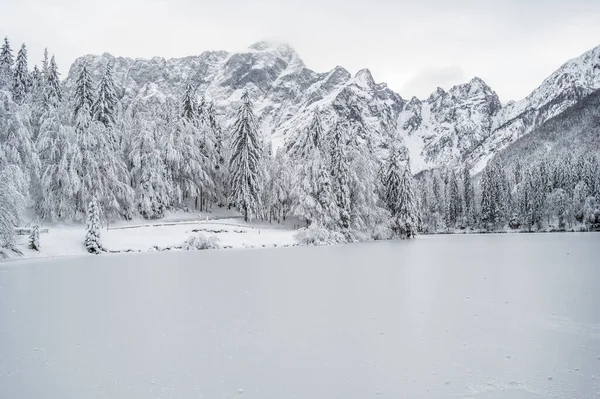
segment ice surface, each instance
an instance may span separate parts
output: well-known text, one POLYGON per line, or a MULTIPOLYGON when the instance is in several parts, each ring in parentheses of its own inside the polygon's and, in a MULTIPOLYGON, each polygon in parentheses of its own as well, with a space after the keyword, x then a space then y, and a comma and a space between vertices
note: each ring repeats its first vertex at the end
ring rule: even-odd
POLYGON ((570 234, 516 234, 418 237, 415 241, 365 243, 341 246, 274 249, 152 253, 27 260, 0 264, 0 398, 122 398, 132 399, 163 398, 463 398, 496 399, 570 398, 589 399, 600 397, 600 233, 570 234))

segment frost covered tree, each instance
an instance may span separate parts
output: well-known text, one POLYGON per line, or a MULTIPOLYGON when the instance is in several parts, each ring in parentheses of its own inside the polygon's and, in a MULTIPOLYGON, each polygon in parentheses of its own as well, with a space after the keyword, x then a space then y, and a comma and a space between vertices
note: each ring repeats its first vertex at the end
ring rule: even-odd
POLYGON ((348 131, 350 135, 346 146, 348 159, 349 171, 350 207, 351 227, 356 231, 369 234, 372 229, 384 218, 384 211, 379 202, 380 182, 377 173, 379 166, 373 152, 373 147, 366 134, 362 134, 363 127, 361 123, 356 122, 350 124, 348 131))
POLYGON ((36 145, 41 164, 41 195, 36 206, 37 212, 43 219, 58 220, 70 220, 77 219, 76 195, 80 186, 80 178, 73 162, 76 151, 76 134, 74 128, 63 122, 69 118, 67 109, 60 107, 50 107, 43 115, 38 139, 36 145))
POLYGON ((40 251, 39 227, 37 224, 32 227, 29 238, 29 248, 36 251, 40 251))
POLYGON ((94 120, 102 123, 107 128, 111 128, 115 125, 116 117, 116 107, 118 100, 113 75, 112 61, 108 61, 101 79, 98 86, 96 99, 92 107, 92 113, 94 120))
POLYGON ((403 171, 399 191, 399 206, 397 210, 396 223, 397 228, 399 228, 399 233, 408 238, 414 238, 417 234, 420 219, 416 193, 414 182, 410 166, 410 160, 407 160, 406 165, 403 171))
POLYGON ((31 137, 30 113, 28 105, 19 105, 12 101, 10 94, 5 91, 0 91, 0 162, 15 165, 19 167, 26 177, 28 185, 32 177, 39 175, 39 161, 31 137))
POLYGON ((87 210, 86 233, 85 240, 85 244, 86 250, 90 253, 95 254, 99 254, 103 251, 101 242, 100 237, 100 229, 99 208, 95 198, 92 198, 88 206, 87 210))
POLYGON ((463 213, 462 204, 462 199, 458 185, 458 181, 454 172, 452 172, 449 177, 447 195, 447 225, 450 227, 456 227, 460 217, 463 213))
POLYGON ((185 120, 190 123, 195 123, 199 116, 199 106, 196 100, 196 93, 194 88, 190 81, 188 82, 185 88, 182 101, 182 110, 181 117, 185 120))
POLYGON ((474 207, 475 205, 474 190, 472 180, 469 169, 466 165, 463 168, 462 178, 463 186, 463 196, 464 200, 463 213, 465 221, 467 225, 473 225, 475 217, 474 216, 475 211, 474 207))
POLYGON ((13 69, 14 59, 9 41, 6 36, 2 45, 0 49, 0 90, 4 90, 12 88, 13 76, 13 69))
POLYGON ((18 166, 5 163, 0 157, 0 257, 7 257, 5 249, 14 249, 15 241, 15 233, 14 228, 20 222, 26 203, 26 179, 23 173, 18 166))
POLYGON ((332 188, 333 194, 338 212, 338 227, 343 230, 349 230, 351 221, 350 217, 351 207, 350 170, 347 152, 346 128, 342 123, 338 122, 334 128, 332 136, 331 173, 332 188))
POLYGON ((132 201, 133 191, 129 185, 129 173, 121 157, 116 155, 110 142, 109 133, 102 123, 92 120, 91 108, 93 103, 93 91, 91 79, 85 63, 81 68, 77 81, 74 98, 76 145, 72 164, 77 173, 78 179, 76 183, 78 190, 76 195, 77 201, 77 213, 83 212, 86 204, 94 197, 103 208, 107 215, 124 215, 132 201))
POLYGON ((229 141, 219 123, 216 114, 213 103, 211 102, 206 105, 205 113, 207 125, 211 132, 211 136, 214 140, 213 155, 212 161, 214 165, 212 169, 212 177, 215 186, 214 191, 215 201, 219 207, 228 205, 229 185, 229 166, 227 161, 229 158, 229 141))
POLYGON ((316 110, 313 115, 311 122, 306 130, 301 132, 290 144, 288 143, 290 158, 298 160, 302 160, 308 158, 314 148, 318 148, 322 153, 326 150, 324 147, 324 139, 325 135, 319 110, 316 110))
POLYGON ((390 146, 390 152, 387 161, 385 173, 383 180, 385 189, 384 194, 384 198, 387 208, 390 213, 392 219, 391 226, 395 234, 400 234, 405 229, 399 215, 401 198, 400 195, 402 180, 402 176, 403 172, 400 166, 399 159, 399 152, 396 145, 390 146))
POLYGON ((16 57, 12 86, 13 100, 18 104, 23 104, 26 98, 29 86, 29 73, 27 63, 27 50, 25 44, 23 44, 16 57))
POLYGON ((262 180, 261 171, 261 157, 262 153, 261 144, 258 135, 257 126, 247 90, 242 96, 242 103, 238 110, 232 133, 232 152, 230 160, 230 201, 244 216, 245 221, 260 215, 262 208, 260 188, 262 180))
POLYGON ((62 94, 61 90, 59 74, 57 65, 55 59, 54 54, 51 58, 48 68, 48 72, 46 78, 44 98, 45 96, 45 104, 46 108, 49 106, 54 106, 62 102, 62 94))
POLYGON ((167 174, 166 166, 162 158, 157 136, 158 129, 155 123, 148 119, 142 119, 137 121, 129 155, 129 159, 133 167, 131 171, 132 180, 135 191, 135 205, 140 214, 147 219, 154 219, 161 218, 170 206, 171 196, 171 186, 167 174))

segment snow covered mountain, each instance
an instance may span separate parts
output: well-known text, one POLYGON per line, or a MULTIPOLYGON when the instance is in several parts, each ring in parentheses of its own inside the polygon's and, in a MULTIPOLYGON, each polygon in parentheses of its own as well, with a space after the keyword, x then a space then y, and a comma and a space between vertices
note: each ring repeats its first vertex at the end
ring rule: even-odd
POLYGON ((99 79, 106 60, 113 60, 116 82, 121 88, 120 96, 123 107, 155 101, 162 102, 169 98, 180 98, 186 83, 190 81, 197 86, 199 94, 214 102, 225 126, 229 125, 244 89, 248 90, 254 103, 262 134, 272 139, 275 148, 292 139, 306 127, 315 109, 323 111, 325 125, 330 127, 338 116, 354 119, 363 125, 362 134, 375 145, 382 145, 391 134, 403 139, 409 150, 415 172, 436 166, 466 161, 471 163, 478 172, 494 154, 549 119, 557 115, 600 87, 600 46, 563 65, 526 98, 503 106, 494 91, 481 79, 473 78, 470 82, 453 87, 447 91, 439 88, 425 100, 414 98, 408 101, 382 83, 376 83, 368 69, 363 69, 353 76, 345 69, 339 66, 326 73, 318 73, 307 68, 293 49, 286 45, 258 42, 243 52, 208 51, 196 56, 174 59, 155 57, 149 60, 115 57, 106 53, 100 56, 88 55, 75 60, 67 77, 66 88, 73 87, 77 69, 84 61, 90 65, 94 78, 99 79))

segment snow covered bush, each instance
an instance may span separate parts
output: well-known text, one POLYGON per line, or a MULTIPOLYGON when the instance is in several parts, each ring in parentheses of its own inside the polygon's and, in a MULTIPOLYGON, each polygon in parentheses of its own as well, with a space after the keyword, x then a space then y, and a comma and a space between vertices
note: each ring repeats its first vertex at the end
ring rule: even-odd
POLYGON ((40 250, 39 231, 39 227, 36 223, 31 230, 31 232, 29 238, 29 248, 33 250, 39 251, 40 250))
POLYGON ((315 223, 306 228, 301 228, 295 236, 301 245, 313 245, 318 246, 325 245, 329 245, 347 242, 347 239, 340 232, 329 230, 315 223))
POLYGON ((93 198, 88 207, 87 224, 85 241, 85 245, 88 252, 94 254, 98 254, 102 252, 102 247, 100 237, 100 232, 99 211, 97 203, 93 198))
POLYGON ((220 249, 220 245, 218 243, 218 238, 214 235, 207 238, 207 237, 202 234, 191 234, 183 244, 182 249, 187 250, 197 250, 216 249, 220 249))

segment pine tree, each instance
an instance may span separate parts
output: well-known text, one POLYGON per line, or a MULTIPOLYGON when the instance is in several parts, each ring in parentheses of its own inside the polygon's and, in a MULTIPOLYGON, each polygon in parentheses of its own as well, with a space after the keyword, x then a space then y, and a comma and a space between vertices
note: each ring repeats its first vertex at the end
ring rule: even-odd
POLYGON ((229 175, 227 159, 229 159, 228 153, 229 145, 228 139, 224 133, 217 119, 216 112, 213 103, 211 102, 206 105, 206 119, 214 141, 214 157, 213 179, 215 186, 215 201, 219 207, 227 205, 229 192, 229 175))
POLYGON ((4 42, 0 50, 0 90, 12 88, 13 74, 13 68, 14 60, 11 47, 7 37, 5 37, 4 42))
POLYGON ((91 76, 88 70, 87 64, 83 63, 80 69, 79 74, 76 82, 76 86, 74 98, 74 123, 78 131, 88 127, 92 119, 91 111, 94 103, 94 90, 91 76))
POLYGON ((475 210, 474 208, 475 204, 474 193, 473 185, 470 173, 469 168, 465 165, 463 169, 463 193, 464 201, 463 214, 467 225, 472 225, 474 222, 474 214, 475 210))
POLYGON ((40 251, 39 229, 39 227, 36 223, 31 230, 29 238, 29 248, 36 251, 40 251))
POLYGON ((59 74, 54 55, 53 55, 50 62, 46 79, 44 96, 45 98, 45 107, 46 109, 51 106, 57 106, 62 100, 62 93, 61 91, 59 74))
POLYGON ((90 202, 88 206, 87 213, 86 233, 85 240, 85 244, 86 250, 90 253, 95 254, 99 254, 103 251, 100 238, 100 232, 99 209, 98 205, 94 197, 90 202))
POLYGON ((399 207, 397 211, 397 218, 399 222, 399 225, 403 227, 402 234, 407 238, 414 238, 417 234, 420 216, 419 216, 417 200, 414 183, 409 160, 407 160, 402 176, 400 184, 399 197, 399 207))
POLYGON ((448 206, 447 209, 447 225, 450 227, 456 227, 458 221, 463 211, 462 208, 462 199, 460 193, 456 176, 454 172, 452 172, 449 177, 447 195, 448 196, 447 201, 448 206))
POLYGON ((15 244, 15 233, 14 228, 20 222, 26 203, 25 195, 26 191, 25 176, 18 166, 10 164, 4 164, 0 156, 0 257, 6 256, 2 248, 7 248, 12 249, 15 244))
POLYGON ((133 167, 131 171, 132 180, 136 193, 136 198, 135 202, 137 209, 142 216, 147 219, 154 219, 161 218, 170 205, 171 188, 170 182, 167 178, 167 172, 166 167, 157 144, 156 132, 158 130, 155 124, 150 120, 141 120, 136 123, 136 129, 131 145, 132 149, 128 156, 133 167))
POLYGON ((350 176, 349 163, 347 153, 346 128, 342 123, 338 122, 334 128, 332 137, 331 176, 333 193, 339 214, 338 219, 338 226, 343 230, 348 230, 350 227, 351 198, 350 185, 350 176))
POLYGON ((261 145, 258 135, 257 126, 247 90, 242 97, 242 104, 239 108, 233 130, 232 155, 230 161, 230 185, 231 189, 230 200, 244 216, 245 221, 259 215, 262 208, 260 191, 261 185, 261 145))
POLYGON ((42 67, 41 74, 43 79, 47 79, 48 73, 49 64, 48 55, 48 50, 46 47, 44 50, 44 56, 42 62, 42 67))
POLYGON ((392 229, 395 234, 400 234, 404 227, 402 226, 399 219, 400 203, 400 194, 402 179, 402 171, 399 162, 398 155, 398 150, 394 144, 390 148, 390 153, 387 162, 386 172, 383 180, 385 189, 384 198, 387 208, 391 214, 392 222, 392 229))
POLYGON ((92 120, 91 108, 93 101, 93 91, 91 79, 85 63, 81 68, 79 76, 77 80, 74 98, 76 142, 75 151, 73 155, 72 166, 77 172, 77 185, 79 189, 76 195, 77 201, 77 214, 81 214, 84 210, 85 204, 93 198, 97 199, 107 214, 112 215, 123 214, 130 206, 133 199, 133 191, 129 185, 130 176, 121 156, 115 154, 110 139, 109 131, 102 123, 92 120))
POLYGON ((25 98, 28 92, 29 80, 29 74, 27 64, 27 50, 25 44, 23 44, 17 55, 15 65, 12 88, 13 100, 18 104, 22 104, 25 100, 25 98))
POLYGON ((190 123, 196 123, 199 116, 199 106, 197 103, 195 95, 195 89, 189 81, 185 88, 182 103, 182 111, 181 115, 183 119, 190 123))
POLYGON ((318 148, 322 153, 325 149, 323 144, 324 142, 324 134, 320 114, 320 113, 317 109, 314 113, 313 118, 306 131, 301 133, 291 144, 288 144, 291 159, 302 160, 307 158, 314 148, 318 148))
POLYGON ((108 61, 106 65, 104 73, 98 87, 97 92, 98 94, 92 108, 92 113, 94 120, 101 122, 106 128, 110 128, 115 125, 116 117, 116 113, 117 97, 112 68, 112 62, 108 61))

